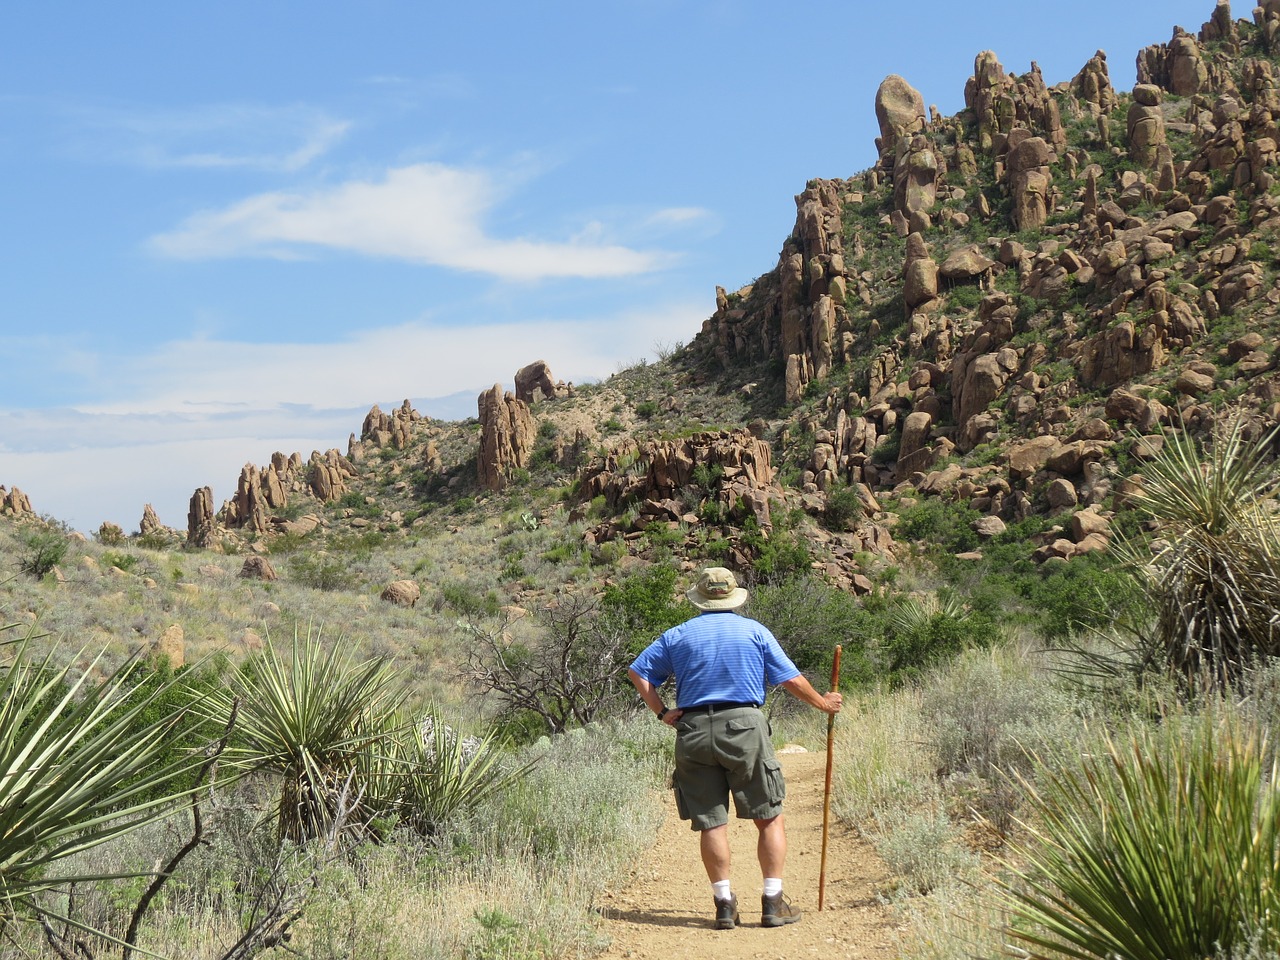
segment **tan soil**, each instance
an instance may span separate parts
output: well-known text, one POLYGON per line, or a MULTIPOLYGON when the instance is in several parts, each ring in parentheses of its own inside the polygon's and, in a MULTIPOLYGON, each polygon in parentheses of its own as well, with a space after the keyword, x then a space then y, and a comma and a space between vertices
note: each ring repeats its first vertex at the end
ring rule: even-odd
POLYGON ((681 821, 668 792, 664 819, 651 850, 628 888, 607 894, 603 902, 606 932, 614 939, 603 958, 644 958, 737 960, 810 957, 884 958, 896 956, 891 919, 875 895, 889 880, 887 869, 866 840, 831 817, 823 912, 817 910, 820 865, 825 752, 779 752, 787 781, 786 816, 788 847, 784 894, 805 912, 800 922, 776 929, 759 926, 760 873, 755 856, 756 829, 750 821, 730 820, 734 891, 740 903, 743 924, 730 932, 712 929, 713 905, 710 887, 699 858, 697 836, 681 821))

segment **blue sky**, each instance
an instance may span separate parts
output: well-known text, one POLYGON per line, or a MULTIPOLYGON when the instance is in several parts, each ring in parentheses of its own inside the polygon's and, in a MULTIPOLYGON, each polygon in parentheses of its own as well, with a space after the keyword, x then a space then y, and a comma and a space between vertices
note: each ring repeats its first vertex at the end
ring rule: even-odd
POLYGON ((1130 88, 1139 47, 1168 40, 1176 22, 1193 31, 1212 13, 1213 0, 1115 0, 776 4, 764 0, 414 3, 402 2, 53 3, 10 5, 0 46, 0 360, 0 485, 22 487, 37 508, 90 532, 106 519, 135 531, 145 503, 153 503, 164 522, 183 528, 190 492, 208 483, 219 503, 233 492, 240 466, 283 451, 342 448, 370 405, 412 400, 422 413, 451 419, 474 414, 475 394, 541 357, 561 380, 599 379, 663 346, 691 339, 714 308, 714 285, 734 289, 772 268, 807 178, 850 176, 874 163, 874 93, 886 74, 901 74, 947 115, 959 110, 976 53, 993 48, 1006 69, 1021 73, 1037 60, 1049 84, 1070 79, 1098 47, 1107 50, 1114 83, 1130 88))

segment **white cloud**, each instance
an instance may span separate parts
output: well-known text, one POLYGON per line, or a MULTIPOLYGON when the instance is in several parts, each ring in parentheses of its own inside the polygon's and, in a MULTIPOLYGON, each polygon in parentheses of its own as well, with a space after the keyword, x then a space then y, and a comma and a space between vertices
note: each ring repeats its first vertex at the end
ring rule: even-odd
MULTIPOLYGON (((145 355, 98 358, 104 380, 93 388, 125 390, 100 403, 53 409, 0 410, 0 484, 22 487, 36 507, 89 532, 107 519, 134 530, 145 502, 153 503, 164 522, 182 527, 190 494, 199 486, 210 485, 218 502, 229 496, 244 462, 265 463, 275 450, 308 456, 312 449, 344 448, 371 404, 395 405, 407 397, 426 415, 458 416, 458 393, 475 395, 497 381, 509 387, 518 368, 536 359, 546 359, 557 379, 582 382, 612 375, 620 361, 654 355, 656 345, 688 340, 709 311, 709 304, 690 301, 659 305, 586 321, 551 320, 539 323, 457 327, 421 323, 364 331, 340 342, 321 344, 261 344, 193 339, 165 344, 145 355)), ((464 414, 474 416, 474 406, 463 401, 464 414)))
POLYGON ((333 148, 349 131, 351 124, 308 105, 215 104, 172 111, 127 107, 76 108, 81 150, 95 156, 156 168, 250 169, 277 172, 297 172, 333 148))
POLYGON ((680 225, 703 220, 714 217, 710 210, 698 207, 675 207, 661 210, 650 216, 648 222, 657 225, 680 225))
POLYGON ((188 259, 240 256, 301 257, 318 248, 347 251, 373 257, 401 259, 521 281, 553 277, 617 277, 651 272, 672 261, 671 255, 598 242, 599 225, 588 225, 581 236, 568 243, 519 238, 501 239, 486 235, 482 221, 502 192, 489 174, 432 163, 423 163, 389 170, 381 182, 355 181, 311 192, 272 192, 255 195, 222 210, 198 212, 172 231, 150 238, 150 249, 163 256, 188 259))

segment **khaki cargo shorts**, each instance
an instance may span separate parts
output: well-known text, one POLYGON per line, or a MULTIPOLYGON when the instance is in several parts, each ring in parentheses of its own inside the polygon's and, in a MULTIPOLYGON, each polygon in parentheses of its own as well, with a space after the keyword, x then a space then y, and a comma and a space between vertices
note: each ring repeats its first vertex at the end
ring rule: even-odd
POLYGON ((687 713, 676 722, 675 770, 672 781, 680 818, 691 821, 692 830, 702 831, 728 823, 728 798, 732 794, 737 817, 743 819, 768 819, 780 815, 785 794, 785 781, 771 743, 769 726, 763 713, 755 707, 734 707, 687 713))

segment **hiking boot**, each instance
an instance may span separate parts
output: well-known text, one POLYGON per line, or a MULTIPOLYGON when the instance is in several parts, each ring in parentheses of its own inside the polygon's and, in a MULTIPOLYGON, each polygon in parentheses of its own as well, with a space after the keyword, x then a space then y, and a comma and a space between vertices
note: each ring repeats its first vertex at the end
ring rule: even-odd
POLYGON ((737 896, 731 894, 729 898, 725 899, 714 898, 714 902, 716 910, 716 915, 714 925, 715 929, 724 930, 732 930, 740 921, 737 896))
POLYGON ((800 910, 793 905, 780 893, 774 896, 762 896, 761 900, 762 908, 762 927, 777 927, 799 921, 802 915, 800 910))

